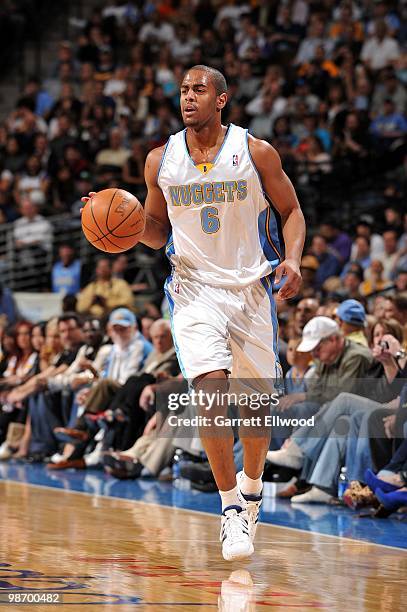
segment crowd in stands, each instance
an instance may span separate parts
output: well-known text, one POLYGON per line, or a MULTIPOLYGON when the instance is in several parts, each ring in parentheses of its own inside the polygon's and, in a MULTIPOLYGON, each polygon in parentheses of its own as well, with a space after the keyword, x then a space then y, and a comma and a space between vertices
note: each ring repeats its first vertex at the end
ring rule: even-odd
MULTIPOLYGON (((79 217, 80 197, 93 190, 120 185, 144 199, 143 165, 146 153, 182 127, 178 108, 181 77, 188 66, 204 63, 221 69, 227 78, 230 98, 223 121, 246 126, 252 134, 275 145, 305 207, 309 233, 301 265, 303 284, 297 299, 278 303, 280 354, 286 392, 275 412, 296 418, 316 418, 313 429, 282 427, 274 429, 265 476, 279 468, 290 470, 290 485, 280 494, 298 502, 333 503, 341 467, 346 466, 350 484, 344 498, 352 508, 365 503, 380 504, 377 514, 382 517, 406 501, 407 469, 406 427, 407 269, 407 215, 405 209, 406 64, 404 6, 392 1, 363 2, 303 1, 252 2, 197 0, 193 2, 117 2, 93 11, 72 40, 61 42, 52 72, 42 81, 29 78, 15 108, 0 127, 0 221, 13 223, 13 241, 21 266, 29 267, 38 252, 53 252, 52 229, 48 216, 60 211, 79 217), (344 185, 369 176, 379 179, 382 189, 380 202, 347 220, 332 203, 344 185), (315 202, 315 191, 326 196, 315 202)), ((41 285, 66 294, 62 316, 35 325, 18 317, 9 288, 1 288, 0 459, 46 461, 49 470, 98 466, 118 478, 168 477, 176 450, 185 452, 184 470, 202 490, 213 490, 213 478, 200 448, 186 443, 181 431, 175 440, 157 433, 162 426, 154 409, 155 394, 172 379, 182 380, 173 345, 166 301, 140 306, 133 298, 139 288, 127 273, 127 255, 98 261, 94 271, 84 270, 71 244, 61 244, 50 276, 41 285)), ((241 444, 235 443, 236 464, 241 463, 241 444)))

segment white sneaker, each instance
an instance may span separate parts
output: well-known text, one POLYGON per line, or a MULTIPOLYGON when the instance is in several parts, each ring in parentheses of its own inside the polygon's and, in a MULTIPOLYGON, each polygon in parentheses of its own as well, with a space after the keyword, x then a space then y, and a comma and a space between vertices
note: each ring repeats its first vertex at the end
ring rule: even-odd
POLYGON ((99 441, 94 450, 83 457, 84 460, 87 467, 94 467, 99 465, 103 463, 103 454, 102 449, 103 441, 99 441))
POLYGON ((243 477, 243 470, 236 475, 238 489, 240 495, 243 499, 246 505, 245 507, 248 515, 249 533, 252 542, 254 541, 257 527, 258 520, 260 509, 262 502, 262 495, 252 495, 244 494, 241 489, 241 484, 243 477))
POLYGON ((303 494, 297 495, 291 497, 291 503, 329 503, 333 497, 333 496, 329 494, 315 486, 313 486, 309 491, 303 494))
POLYGON ((63 461, 65 461, 66 458, 61 454, 59 453, 54 453, 50 458, 50 462, 53 463, 59 463, 63 461))
POLYGON ((11 458, 11 457, 13 453, 9 446, 8 447, 7 442, 3 442, 0 447, 0 461, 5 461, 11 458))
POLYGON ((303 465, 304 459, 304 455, 301 450, 295 442, 291 441, 291 443, 286 447, 276 451, 268 451, 266 456, 267 460, 275 465, 295 469, 300 469, 303 465))
POLYGON ((222 512, 221 523, 220 540, 222 543, 222 552, 224 559, 228 561, 245 558, 250 556, 254 553, 254 548, 249 533, 248 515, 246 510, 236 506, 229 506, 222 512))

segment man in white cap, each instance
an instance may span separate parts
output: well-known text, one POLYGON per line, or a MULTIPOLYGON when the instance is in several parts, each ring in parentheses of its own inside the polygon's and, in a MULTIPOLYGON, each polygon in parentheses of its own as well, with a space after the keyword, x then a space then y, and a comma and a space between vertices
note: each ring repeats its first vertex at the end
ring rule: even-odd
MULTIPOLYGON (((311 352, 316 364, 314 378, 308 382, 308 390, 304 393, 291 394, 281 399, 278 409, 285 412, 285 416, 293 418, 306 418, 317 413, 322 405, 335 399, 340 393, 356 391, 358 379, 365 377, 373 358, 368 349, 345 338, 337 323, 333 320, 324 316, 317 316, 310 320, 303 329, 302 341, 296 350, 300 352, 311 352)), ((282 449, 268 452, 267 459, 275 465, 290 467, 294 469, 299 469, 303 466, 304 454, 298 445, 287 439, 282 449)))
POLYGON ((345 391, 351 392, 357 379, 364 376, 372 360, 371 352, 366 348, 346 339, 335 321, 325 316, 317 316, 310 320, 304 327, 301 342, 296 350, 300 352, 310 352, 317 365, 313 379, 309 381, 307 392, 291 394, 281 399, 278 407, 279 411, 283 411, 293 418, 306 418, 316 413, 321 405, 334 399, 338 393, 345 391))

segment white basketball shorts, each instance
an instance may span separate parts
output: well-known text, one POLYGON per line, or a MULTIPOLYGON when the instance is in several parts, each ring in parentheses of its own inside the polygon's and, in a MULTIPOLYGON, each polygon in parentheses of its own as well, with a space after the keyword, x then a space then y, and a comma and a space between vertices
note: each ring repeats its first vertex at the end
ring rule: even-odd
POLYGON ((165 291, 169 304, 174 343, 182 373, 190 381, 203 374, 218 370, 228 370, 232 378, 247 379, 275 379, 281 377, 281 368, 278 358, 278 324, 275 304, 272 295, 272 285, 270 279, 266 277, 244 288, 228 289, 210 286, 179 276, 174 272, 165 282, 165 291))

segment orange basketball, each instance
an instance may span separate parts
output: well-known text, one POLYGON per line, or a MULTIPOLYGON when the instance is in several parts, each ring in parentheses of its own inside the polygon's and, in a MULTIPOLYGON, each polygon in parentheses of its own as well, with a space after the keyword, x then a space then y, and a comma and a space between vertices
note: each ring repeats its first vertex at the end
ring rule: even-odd
POLYGON ((124 252, 135 246, 144 232, 145 222, 145 216, 143 208, 137 198, 130 193, 122 189, 109 188, 101 191, 92 196, 83 208, 81 220, 83 232, 90 243, 97 248, 105 252, 114 253, 124 252))

